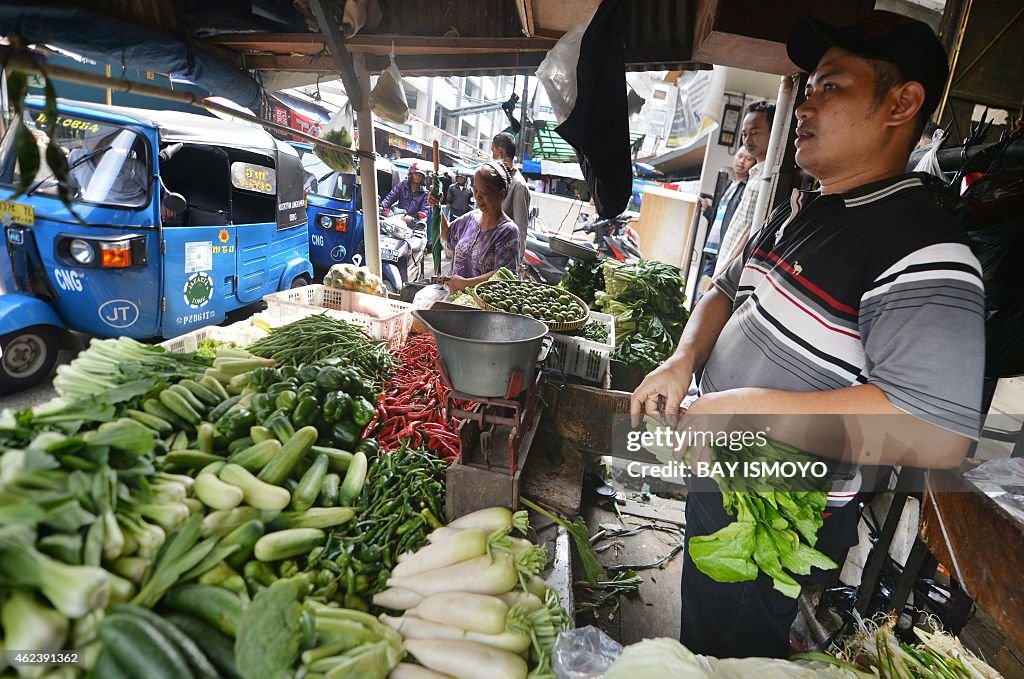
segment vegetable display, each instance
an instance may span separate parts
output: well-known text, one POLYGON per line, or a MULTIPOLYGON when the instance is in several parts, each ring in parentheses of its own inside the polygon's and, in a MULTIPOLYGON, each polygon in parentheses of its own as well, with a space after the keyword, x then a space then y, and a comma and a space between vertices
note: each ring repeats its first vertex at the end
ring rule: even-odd
POLYGON ((169 352, 162 348, 140 343, 129 338, 122 337, 117 339, 92 339, 87 350, 80 353, 70 364, 59 366, 52 384, 58 395, 64 398, 73 398, 103 395, 107 403, 119 403, 148 392, 155 388, 181 379, 201 376, 210 365, 209 357, 196 354, 181 354, 169 352))
POLYGON ((296 321, 275 330, 268 336, 257 341, 248 348, 255 355, 274 359, 278 364, 296 366, 327 359, 343 359, 350 362, 377 385, 381 384, 395 365, 386 343, 372 340, 360 326, 330 317, 325 314, 317 314, 296 321))
POLYGON ((566 290, 577 296, 592 308, 596 302, 595 294, 605 290, 604 263, 605 258, 600 257, 591 261, 575 260, 562 277, 558 287, 566 290))
MULTIPOLYGON (((450 390, 444 382, 437 365, 438 351, 432 334, 412 335, 395 356, 401 363, 388 380, 378 402, 378 412, 380 427, 375 436, 383 449, 394 450, 406 439, 414 445, 422 445, 447 463, 453 461, 460 453, 460 443, 456 433, 459 421, 446 422, 445 401, 450 390)), ((461 408, 469 404, 459 403, 461 408)), ((363 433, 369 435, 372 428, 363 433)))
POLYGON ((684 282, 679 268, 652 260, 642 260, 634 264, 626 264, 605 258, 603 265, 606 291, 595 294, 596 302, 604 312, 615 317, 615 349, 612 359, 648 372, 660 365, 674 352, 688 318, 683 289, 684 282))
POLYGON ((583 322, 589 316, 589 310, 583 302, 567 291, 529 281, 492 280, 476 285, 474 295, 486 306, 497 310, 524 315, 551 324, 571 324, 583 322))
MULTIPOLYGON (((547 552, 525 539, 510 537, 512 530, 526 532, 526 512, 515 513, 495 506, 462 517, 445 528, 436 529, 429 537, 430 544, 419 551, 401 555, 388 584, 390 588, 376 595, 373 601, 381 607, 404 612, 399 618, 381 614, 380 620, 400 634, 407 652, 428 670, 459 679, 499 678, 506 679, 525 679, 530 669, 525 658, 534 664, 533 677, 551 676, 550 655, 559 631, 572 625, 554 592, 535 575, 545 567, 547 552)), ((410 666, 408 676, 417 676, 410 666)))

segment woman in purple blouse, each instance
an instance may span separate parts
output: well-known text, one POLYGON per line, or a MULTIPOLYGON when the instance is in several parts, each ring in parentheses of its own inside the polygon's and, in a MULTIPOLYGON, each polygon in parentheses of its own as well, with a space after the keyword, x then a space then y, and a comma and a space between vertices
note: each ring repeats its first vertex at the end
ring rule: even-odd
MULTIPOLYGON (((480 166, 473 177, 477 209, 469 212, 449 224, 442 211, 440 235, 452 255, 451 281, 447 284, 451 291, 455 292, 488 280, 494 272, 504 266, 516 272, 520 260, 518 227, 502 210, 502 203, 511 181, 511 172, 497 160, 480 166)), ((432 206, 438 202, 432 192, 429 198, 432 206)))

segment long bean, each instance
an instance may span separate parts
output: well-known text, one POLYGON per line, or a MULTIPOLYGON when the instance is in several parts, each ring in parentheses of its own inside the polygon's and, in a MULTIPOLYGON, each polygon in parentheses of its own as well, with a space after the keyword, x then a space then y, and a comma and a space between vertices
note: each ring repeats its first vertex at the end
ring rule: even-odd
POLYGON ((397 363, 384 342, 371 339, 360 326, 322 314, 304 318, 279 328, 249 347, 249 351, 258 356, 275 359, 279 364, 298 366, 329 358, 347 359, 366 376, 380 385, 397 363))

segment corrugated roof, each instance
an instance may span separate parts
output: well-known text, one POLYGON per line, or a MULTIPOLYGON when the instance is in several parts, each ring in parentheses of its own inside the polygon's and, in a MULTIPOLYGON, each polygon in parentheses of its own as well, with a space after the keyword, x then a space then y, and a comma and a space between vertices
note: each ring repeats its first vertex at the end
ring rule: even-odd
MULTIPOLYGON (((548 120, 534 121, 534 137, 531 149, 531 157, 535 160, 547 160, 557 162, 575 162, 577 158, 575 151, 569 143, 556 132, 557 122, 548 120)), ((642 133, 630 132, 629 139, 630 147, 646 136, 642 133)))

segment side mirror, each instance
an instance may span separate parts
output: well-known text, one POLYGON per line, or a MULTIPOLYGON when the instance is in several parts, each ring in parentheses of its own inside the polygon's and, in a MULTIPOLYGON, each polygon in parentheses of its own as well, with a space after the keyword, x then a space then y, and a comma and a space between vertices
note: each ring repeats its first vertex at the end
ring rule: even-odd
POLYGON ((162 206, 177 215, 184 211, 187 207, 187 202, 184 196, 178 193, 169 193, 164 196, 162 203, 162 206))

